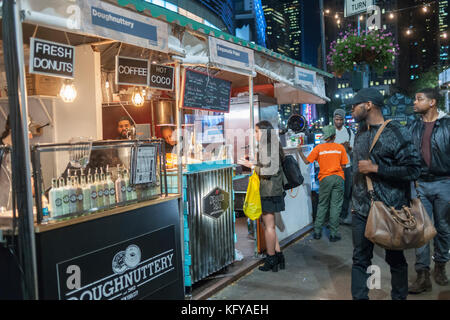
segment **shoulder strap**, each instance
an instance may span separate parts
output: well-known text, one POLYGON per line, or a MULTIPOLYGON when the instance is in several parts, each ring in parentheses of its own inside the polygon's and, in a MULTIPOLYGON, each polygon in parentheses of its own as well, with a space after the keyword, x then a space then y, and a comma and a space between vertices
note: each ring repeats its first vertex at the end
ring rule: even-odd
MULTIPOLYGON (((392 121, 392 119, 388 119, 390 120, 386 120, 383 124, 378 130, 375 136, 369 151, 369 153, 371 152, 379 138, 381 134, 387 125, 388 123, 392 121)), ((366 176, 366 180, 368 187, 368 191, 372 193, 374 191, 373 184, 371 179, 367 174, 366 176)))
POLYGON ((375 136, 371 146, 369 152, 370 153, 378 140, 382 132, 387 125, 388 123, 392 121, 392 119, 388 119, 390 120, 386 120, 383 124, 378 130, 375 136))

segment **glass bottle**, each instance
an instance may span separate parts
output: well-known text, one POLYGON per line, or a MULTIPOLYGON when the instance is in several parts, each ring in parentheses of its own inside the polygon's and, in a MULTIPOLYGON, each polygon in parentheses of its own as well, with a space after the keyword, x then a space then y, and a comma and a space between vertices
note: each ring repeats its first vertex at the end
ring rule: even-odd
POLYGON ((60 187, 58 187, 57 180, 58 179, 53 178, 52 181, 52 187, 50 191, 49 192, 50 212, 51 217, 56 217, 61 215, 62 213, 62 191, 60 187))
POLYGON ((82 186, 80 181, 81 177, 77 176, 75 176, 75 184, 77 200, 77 208, 76 212, 78 213, 82 213, 84 210, 84 198, 82 186))
POLYGON ((110 207, 114 207, 116 202, 115 187, 115 185, 113 181, 112 182, 111 173, 109 172, 107 172, 107 184, 109 191, 109 201, 110 207))
POLYGON ((127 194, 126 185, 124 180, 122 170, 121 172, 119 168, 118 169, 117 173, 118 177, 115 182, 116 196, 117 203, 121 204, 122 203, 127 201, 127 194))
POLYGON ((83 197, 83 210, 84 212, 88 211, 91 207, 90 194, 90 187, 87 183, 86 181, 86 177, 83 173, 81 176, 81 185, 83 197))
POLYGON ((95 177, 95 184, 97 192, 97 197, 98 209, 100 209, 104 206, 103 197, 103 185, 100 180, 100 176, 98 173, 97 169, 96 168, 95 177))
POLYGON ((75 184, 75 177, 73 176, 71 176, 68 180, 69 197, 70 201, 69 206, 69 213, 71 214, 76 212, 77 210, 77 190, 75 184))
POLYGON ((103 199, 105 208, 109 208, 110 204, 109 189, 108 182, 107 184, 106 178, 104 173, 101 173, 101 183, 103 186, 103 199))
POLYGON ((91 209, 98 210, 98 203, 97 190, 97 186, 95 183, 94 178, 89 172, 88 177, 88 183, 90 190, 90 205, 91 209))
POLYGON ((59 183, 60 187, 62 190, 62 214, 60 215, 65 215, 69 214, 70 207, 69 190, 69 189, 65 182, 63 178, 60 178, 59 183))

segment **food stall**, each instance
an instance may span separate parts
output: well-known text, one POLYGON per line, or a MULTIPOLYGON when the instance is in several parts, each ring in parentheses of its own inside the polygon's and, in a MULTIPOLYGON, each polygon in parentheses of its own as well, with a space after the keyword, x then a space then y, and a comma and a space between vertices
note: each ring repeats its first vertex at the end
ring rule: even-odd
MULTIPOLYGON (((236 144, 227 140, 227 116, 237 113, 230 102, 233 90, 248 92, 247 96, 254 97, 254 87, 270 84, 274 93, 269 103, 324 103, 323 74, 317 74, 311 85, 295 81, 295 71, 300 63, 203 25, 165 9, 148 3, 133 1, 22 1, 10 8, 16 18, 23 13, 24 23, 16 22, 17 38, 25 41, 10 42, 18 51, 20 70, 29 70, 27 50, 29 40, 29 56, 35 53, 32 49, 55 46, 61 50, 72 50, 73 60, 57 62, 72 65, 73 73, 45 75, 30 72, 35 79, 31 82, 24 72, 16 72, 20 80, 22 127, 30 114, 43 134, 30 142, 25 138, 23 143, 25 158, 33 163, 35 202, 29 181, 21 200, 28 204, 18 212, 19 231, 10 228, 10 241, 19 235, 19 246, 32 248, 24 253, 24 260, 29 262, 24 278, 28 299, 96 299, 100 298, 147 299, 182 299, 185 288, 234 262, 236 237, 235 226, 233 179, 236 163, 233 154, 236 144), (82 189, 86 185, 114 184, 113 192, 116 198, 113 204, 110 188, 96 189, 94 201, 84 206, 79 199, 83 192, 64 194, 70 212, 56 213, 50 200, 47 213, 44 195, 48 198, 52 189, 82 189), (132 121, 134 129, 125 141, 113 140, 115 133, 111 123, 118 113, 126 114, 132 121), (176 142, 181 147, 166 155, 163 141, 153 138, 160 135, 162 126, 176 127, 176 142), (154 177, 139 184, 139 161, 152 164, 154 177), (56 94, 26 93, 31 86, 44 83, 63 98, 56 98, 56 94), (127 180, 131 196, 119 198, 118 180, 127 180), (98 279, 111 279, 96 287, 98 279), (105 189, 111 200, 105 203, 105 189), (81 271, 89 276, 78 277, 81 271), (98 197, 102 191, 103 203, 98 197)), ((282 222, 293 227, 277 231, 282 239, 291 237, 308 224, 309 211, 298 220, 298 204, 295 211, 283 213, 282 222)), ((260 113, 253 99, 247 99, 248 151, 253 152, 254 141, 253 130, 260 113)), ((307 194, 296 198, 309 210, 307 194)), ((25 160, 26 178, 31 177, 31 167, 25 160)))
POLYGON ((179 210, 179 188, 168 188, 165 147, 161 139, 136 134, 141 129, 136 126, 124 140, 103 140, 102 110, 106 103, 131 104, 136 108, 147 102, 155 104, 162 100, 162 91, 167 91, 163 98, 176 100, 179 89, 176 84, 170 89, 151 83, 150 64, 160 66, 159 72, 171 63, 177 69, 169 54, 167 24, 103 1, 77 1, 73 8, 74 1, 3 1, 2 22, 2 42, 5 59, 12 59, 11 65, 4 65, 8 81, 8 100, 1 100, 2 115, 10 115, 13 143, 11 158, 13 163, 23 147, 23 166, 14 165, 12 169, 12 188, 17 207, 1 213, 1 239, 14 255, 7 254, 2 250, 0 260, 21 261, 22 277, 17 273, 1 273, 0 284, 23 283, 22 299, 96 300, 105 299, 184 299, 182 215, 179 210), (117 71, 128 70, 128 78, 103 76, 115 66, 117 71), (112 101, 104 97, 107 78, 116 89, 112 101), (20 142, 21 131, 42 132, 29 140, 27 134, 20 142), (20 103, 14 93, 14 77, 19 80, 20 103), (17 180, 24 178, 25 184, 18 187, 17 180), (34 127, 29 120, 30 114, 33 121, 41 122, 34 127), (140 27, 130 31, 130 23, 140 27), (117 59, 109 59, 113 50, 117 59), (125 54, 128 61, 118 61, 125 54), (13 274, 18 274, 17 278, 7 278, 13 274))

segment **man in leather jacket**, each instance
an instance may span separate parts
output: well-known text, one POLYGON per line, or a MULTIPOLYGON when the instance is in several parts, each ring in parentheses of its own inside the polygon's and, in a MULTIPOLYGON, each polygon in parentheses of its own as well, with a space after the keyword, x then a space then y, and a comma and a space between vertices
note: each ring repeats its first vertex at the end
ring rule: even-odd
MULTIPOLYGON (((353 150, 353 164, 352 222, 353 252, 352 279, 351 290, 353 299, 369 299, 367 281, 369 277, 368 269, 372 264, 374 244, 364 236, 371 203, 366 181, 366 175, 370 176, 373 182, 375 199, 398 209, 405 205, 409 206, 411 190, 410 183, 418 178, 420 174, 420 157, 405 127, 395 120, 387 124, 370 154, 369 149, 378 130, 385 121, 380 108, 384 105, 382 94, 372 88, 364 88, 359 91, 351 101, 353 118, 359 123, 359 129, 356 135, 353 150)), ((386 250, 385 260, 390 265, 392 290, 391 295, 392 299, 406 299, 408 292, 408 265, 402 250, 386 250)))
MULTIPOLYGON (((417 191, 427 212, 434 222, 437 234, 433 240, 434 244, 434 260, 435 264, 434 275, 435 282, 439 285, 448 285, 448 279, 445 272, 445 263, 450 260, 450 228, 448 220, 450 213, 450 117, 437 109, 439 98, 439 93, 436 89, 427 88, 416 93, 414 104, 414 111, 421 116, 411 123, 409 127, 413 140, 421 156, 421 174, 419 178, 417 191)), ((430 278, 430 243, 416 250, 416 260, 415 269, 417 273, 417 279, 409 288, 409 292, 416 294, 425 291, 431 291, 432 285, 430 278)))

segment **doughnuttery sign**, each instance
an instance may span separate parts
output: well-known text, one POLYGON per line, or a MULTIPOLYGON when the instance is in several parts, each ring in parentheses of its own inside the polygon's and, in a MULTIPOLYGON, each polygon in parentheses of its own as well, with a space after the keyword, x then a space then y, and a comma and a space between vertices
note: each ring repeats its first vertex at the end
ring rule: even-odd
POLYGON ((228 209, 229 205, 230 198, 229 193, 217 187, 209 193, 203 198, 203 213, 214 218, 218 218, 228 209))
POLYGON ((32 73, 74 79, 74 69, 75 47, 35 38, 30 38, 30 53, 29 72, 32 73))
POLYGON ((178 271, 176 267, 175 229, 173 225, 120 243, 109 246, 57 264, 58 291, 60 300, 122 300, 141 299, 178 280, 178 271))

